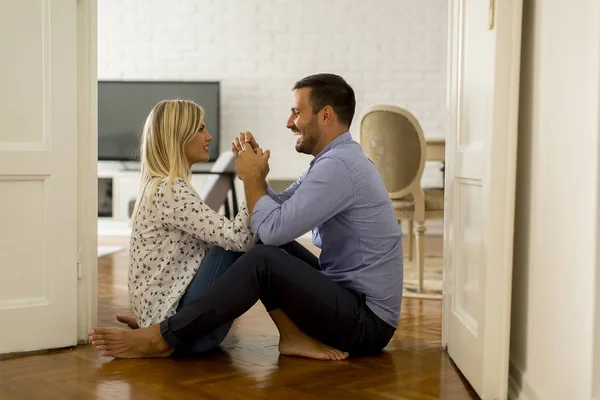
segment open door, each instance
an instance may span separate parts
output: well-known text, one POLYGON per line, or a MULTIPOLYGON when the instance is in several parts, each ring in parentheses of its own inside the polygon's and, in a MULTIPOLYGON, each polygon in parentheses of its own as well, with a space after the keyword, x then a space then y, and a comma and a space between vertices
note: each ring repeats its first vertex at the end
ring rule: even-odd
POLYGON ((0 353, 22 352, 75 345, 77 341, 77 232, 78 227, 77 180, 78 176, 77 97, 77 1, 20 0, 3 4, 0 21, 4 34, 0 38, 0 88, 0 220, 0 353))
POLYGON ((507 398, 510 326, 510 314, 515 192, 518 101, 520 62, 522 0, 483 1, 465 0, 449 0, 449 24, 448 137, 446 149, 446 187, 444 241, 444 287, 443 342, 450 356, 482 399, 503 399, 507 398))

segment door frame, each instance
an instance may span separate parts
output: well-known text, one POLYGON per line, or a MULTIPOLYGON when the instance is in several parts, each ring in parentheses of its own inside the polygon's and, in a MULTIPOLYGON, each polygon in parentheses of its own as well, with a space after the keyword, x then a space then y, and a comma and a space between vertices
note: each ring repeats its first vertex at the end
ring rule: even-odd
MULTIPOLYGON (((455 62, 453 53, 455 20, 454 9, 455 0, 448 0, 447 7, 447 15, 448 21, 447 30, 446 61, 446 121, 444 166, 445 170, 444 179, 444 188, 447 188, 448 171, 449 167, 454 168, 455 159, 450 149, 450 139, 449 128, 452 120, 450 110, 454 107, 455 99, 457 98, 456 89, 452 87, 453 79, 451 71, 455 62)), ((443 351, 447 351, 448 325, 448 318, 446 314, 448 307, 448 298, 446 294, 451 282, 447 273, 452 271, 446 264, 447 245, 444 239, 446 235, 447 217, 449 210, 447 210, 447 191, 444 189, 444 214, 442 238, 443 241, 442 254, 442 331, 441 338, 443 351)))
POLYGON ((87 331, 97 324, 98 273, 97 236, 97 179, 98 175, 97 168, 97 0, 77 0, 78 90, 78 249, 77 277, 78 281, 78 320, 77 339, 80 344, 88 342, 87 331))
MULTIPOLYGON (((592 391, 592 398, 595 400, 600 400, 600 172, 597 177, 596 190, 597 205, 596 216, 596 260, 595 293, 595 311, 594 315, 595 323, 595 336, 593 339, 594 362, 592 380, 593 384, 592 391)), ((600 140, 598 140, 596 158, 600 164, 600 140)), ((598 103, 600 106, 600 71, 598 74, 598 103)), ((600 139, 600 110, 598 113, 598 136, 600 139)), ((600 23, 600 15, 597 22, 600 23)))

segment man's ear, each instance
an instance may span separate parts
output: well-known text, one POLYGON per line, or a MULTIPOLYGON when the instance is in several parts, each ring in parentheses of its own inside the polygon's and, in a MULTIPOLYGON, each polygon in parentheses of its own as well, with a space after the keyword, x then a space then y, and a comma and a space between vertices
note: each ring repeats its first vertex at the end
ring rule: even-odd
POLYGON ((320 116, 319 120, 323 125, 327 125, 331 123, 335 117, 335 114, 333 109, 330 105, 326 105, 320 112, 320 116))

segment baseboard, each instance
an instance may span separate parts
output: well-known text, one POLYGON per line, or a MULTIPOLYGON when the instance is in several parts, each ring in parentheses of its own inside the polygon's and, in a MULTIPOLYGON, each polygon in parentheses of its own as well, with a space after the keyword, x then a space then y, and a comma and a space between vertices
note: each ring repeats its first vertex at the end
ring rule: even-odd
POLYGON ((520 393, 520 392, 512 376, 509 376, 508 397, 509 400, 529 400, 524 394, 520 393))
POLYGON ((508 400, 541 400, 542 396, 537 392, 529 382, 523 369, 511 360, 510 362, 509 375, 509 379, 508 400))

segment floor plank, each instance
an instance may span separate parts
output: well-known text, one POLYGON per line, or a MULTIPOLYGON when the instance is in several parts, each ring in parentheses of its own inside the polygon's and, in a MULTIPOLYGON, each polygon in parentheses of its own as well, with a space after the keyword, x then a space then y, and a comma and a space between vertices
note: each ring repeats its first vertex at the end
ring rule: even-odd
MULTIPOLYGON (((472 390, 463 380, 441 346, 441 301, 405 299, 399 328, 393 339, 381 355, 368 358, 357 358, 341 362, 323 362, 290 357, 279 356, 277 349, 277 331, 262 306, 258 304, 237 320, 221 348, 202 358, 188 359, 116 360, 101 356, 89 346, 85 346, 5 359, 0 362, 0 400, 52 399, 284 399, 288 400, 337 399, 472 399, 477 398, 472 390)), ((126 281, 128 257, 127 251, 99 258, 99 319, 102 325, 120 325, 113 319, 116 312, 129 312, 126 281)), ((441 251, 441 240, 429 238, 428 251, 441 251)), ((107 244, 114 244, 115 240, 107 240, 107 244)))

